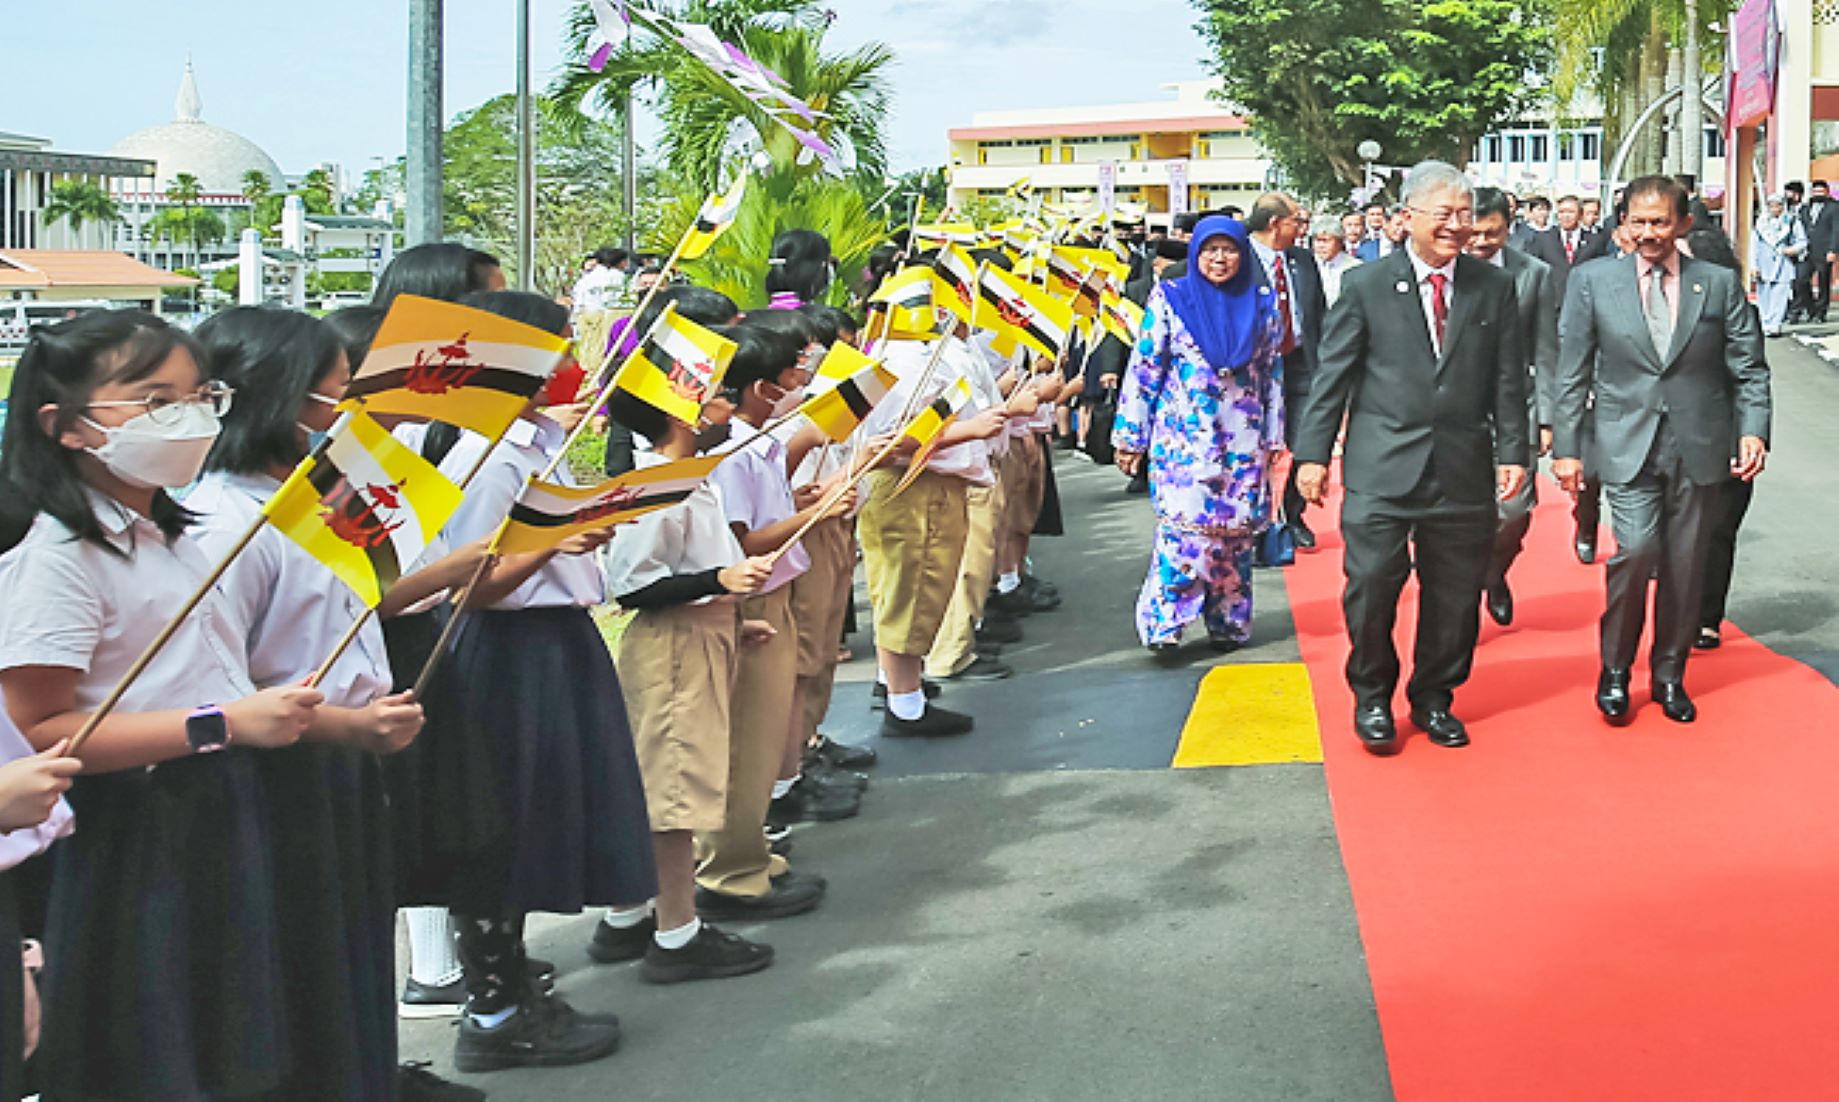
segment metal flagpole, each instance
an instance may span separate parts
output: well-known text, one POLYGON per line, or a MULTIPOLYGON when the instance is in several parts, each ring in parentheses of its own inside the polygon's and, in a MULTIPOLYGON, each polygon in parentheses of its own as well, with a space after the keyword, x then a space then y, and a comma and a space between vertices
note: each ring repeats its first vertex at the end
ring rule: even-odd
POLYGON ((535 116, 531 85, 530 0, 518 0, 516 10, 516 146, 517 167, 516 182, 517 285, 522 291, 534 291, 535 284, 535 116))

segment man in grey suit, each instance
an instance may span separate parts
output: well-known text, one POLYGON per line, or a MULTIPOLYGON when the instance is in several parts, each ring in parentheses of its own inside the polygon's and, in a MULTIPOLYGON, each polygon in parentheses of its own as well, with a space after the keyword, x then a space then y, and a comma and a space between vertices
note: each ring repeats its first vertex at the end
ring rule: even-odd
POLYGON ((1765 465, 1771 417, 1769 377, 1757 322, 1736 272, 1683 255, 1677 245, 1691 227, 1688 192, 1669 177, 1635 179, 1627 188, 1627 222, 1636 246, 1634 256, 1584 265, 1572 273, 1561 320, 1561 346, 1554 414, 1554 475, 1572 493, 1580 488, 1586 399, 1594 389, 1594 455, 1607 492, 1617 549, 1606 568, 1606 606, 1600 628, 1601 669, 1595 703, 1612 725, 1631 719, 1630 671, 1645 624, 1650 579, 1656 577, 1654 638, 1650 656, 1652 696, 1670 720, 1691 723, 1697 712, 1682 683, 1696 628, 1713 495, 1731 476, 1752 480, 1765 465))
MULTIPOLYGON (((1491 186, 1476 189, 1474 231, 1467 247, 1468 255, 1502 268, 1513 277, 1521 330, 1520 351, 1528 374, 1528 434, 1541 456, 1550 448, 1550 393, 1557 353, 1558 304, 1553 270, 1545 261, 1505 245, 1510 225, 1510 209, 1504 192, 1491 186)), ((1515 496, 1500 503, 1496 537, 1485 585, 1486 607, 1491 617, 1502 627, 1513 623, 1514 605, 1506 574, 1521 552, 1536 502, 1535 479, 1529 476, 1515 496)))
POLYGON ((1345 542, 1343 607, 1352 646, 1345 672, 1356 699, 1354 730, 1370 753, 1391 754, 1399 748, 1390 704, 1401 669, 1392 637, 1399 595, 1415 564, 1421 590, 1414 669, 1406 688, 1412 722, 1440 746, 1465 746, 1469 735, 1452 710, 1454 691, 1469 677, 1479 625, 1480 599, 1496 526, 1496 502, 1517 495, 1530 463, 1525 370, 1513 278, 1491 265, 1461 254, 1473 230, 1473 186, 1461 171, 1439 161, 1414 167, 1404 184, 1410 231, 1405 246, 1384 259, 1346 272, 1341 296, 1326 318, 1317 369, 1295 444, 1298 489, 1313 503, 1323 501, 1335 438, 1346 414, 1342 531, 1345 542))

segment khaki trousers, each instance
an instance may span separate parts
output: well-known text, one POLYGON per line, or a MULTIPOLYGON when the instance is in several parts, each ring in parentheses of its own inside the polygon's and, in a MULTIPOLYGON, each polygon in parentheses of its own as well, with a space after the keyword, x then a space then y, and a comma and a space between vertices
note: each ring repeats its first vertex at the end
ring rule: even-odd
POLYGON ((793 616, 797 624, 799 636, 797 675, 803 690, 803 712, 794 718, 803 739, 808 742, 828 711, 846 606, 851 594, 855 561, 853 528, 849 518, 835 518, 818 523, 801 541, 811 560, 811 567, 791 583, 793 616))
POLYGON ((859 514, 858 527, 873 610, 876 645, 897 654, 921 658, 930 651, 954 592, 968 527, 966 496, 969 484, 962 478, 925 470, 897 497, 892 494, 904 472, 878 469, 865 479, 866 497, 859 514))
POLYGON ((725 821, 730 757, 730 696, 735 677, 739 610, 730 598, 638 612, 622 638, 618 660, 620 682, 631 725, 653 831, 719 831, 725 821))
POLYGON ((768 594, 746 598, 741 605, 742 618, 767 621, 778 633, 767 643, 741 648, 731 700, 729 734, 729 767, 725 821, 721 829, 696 834, 697 883, 704 888, 736 896, 758 897, 771 889, 770 877, 785 870, 784 861, 771 855, 762 829, 785 750, 797 667, 798 633, 791 609, 791 588, 788 584, 768 594))
POLYGON ((968 532, 955 589, 934 644, 926 658, 925 673, 934 678, 951 677, 975 661, 975 624, 981 619, 989 590, 996 574, 998 523, 1004 512, 1004 490, 1002 484, 990 487, 971 486, 967 492, 968 532))

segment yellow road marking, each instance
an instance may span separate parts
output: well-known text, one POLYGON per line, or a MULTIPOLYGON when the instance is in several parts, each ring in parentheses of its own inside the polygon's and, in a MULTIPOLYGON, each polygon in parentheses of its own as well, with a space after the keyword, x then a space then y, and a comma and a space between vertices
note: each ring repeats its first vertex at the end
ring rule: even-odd
POLYGON ((1173 768, 1188 768, 1323 761, 1323 753, 1309 675, 1303 663, 1256 663, 1215 667, 1202 680, 1172 763, 1173 768))

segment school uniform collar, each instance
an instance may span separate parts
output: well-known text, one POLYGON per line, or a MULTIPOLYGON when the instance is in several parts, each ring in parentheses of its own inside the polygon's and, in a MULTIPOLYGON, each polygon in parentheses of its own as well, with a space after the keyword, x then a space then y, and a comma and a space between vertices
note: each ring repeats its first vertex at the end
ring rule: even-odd
POLYGON ((517 418, 504 434, 503 440, 521 448, 540 446, 545 453, 560 445, 566 436, 559 423, 540 413, 533 418, 517 418))
MULTIPOLYGON (((730 433, 729 438, 720 450, 725 452, 737 450, 746 445, 756 437, 762 435, 760 430, 737 415, 730 420, 730 433)), ((767 456, 774 456, 784 449, 784 444, 776 437, 770 437, 765 449, 767 456)))
POLYGON ((281 482, 269 475, 260 473, 233 473, 225 472, 218 475, 227 487, 260 501, 267 501, 281 487, 281 482))
POLYGON ((151 519, 144 517, 107 494, 93 487, 85 485, 85 492, 89 499, 92 511, 104 533, 112 541, 118 541, 129 533, 131 529, 140 528, 164 543, 165 535, 151 519))

